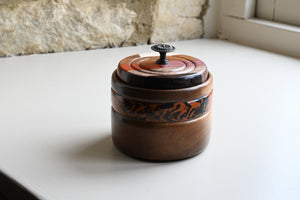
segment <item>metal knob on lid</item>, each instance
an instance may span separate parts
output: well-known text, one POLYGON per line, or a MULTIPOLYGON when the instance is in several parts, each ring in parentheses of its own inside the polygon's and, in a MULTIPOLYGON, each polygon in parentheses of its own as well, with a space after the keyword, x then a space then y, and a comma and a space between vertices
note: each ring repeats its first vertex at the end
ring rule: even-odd
POLYGON ((156 62, 156 64, 165 65, 166 65, 170 62, 166 59, 166 53, 171 52, 173 52, 175 49, 175 47, 167 44, 158 44, 151 47, 152 50, 160 53, 160 57, 156 62))

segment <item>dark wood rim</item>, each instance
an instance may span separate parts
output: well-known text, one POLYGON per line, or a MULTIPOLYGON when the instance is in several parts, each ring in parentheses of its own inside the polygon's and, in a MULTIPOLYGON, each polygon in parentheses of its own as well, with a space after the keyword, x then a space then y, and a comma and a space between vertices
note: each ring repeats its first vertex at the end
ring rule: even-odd
POLYGON ((117 75, 116 70, 112 73, 112 89, 120 95, 134 100, 148 102, 156 102, 160 103, 171 102, 178 102, 187 101, 200 98, 209 95, 213 87, 213 78, 210 72, 208 72, 208 76, 207 80, 203 83, 199 85, 191 87, 179 89, 169 89, 167 90, 151 89, 135 87, 127 84, 121 80, 117 75))

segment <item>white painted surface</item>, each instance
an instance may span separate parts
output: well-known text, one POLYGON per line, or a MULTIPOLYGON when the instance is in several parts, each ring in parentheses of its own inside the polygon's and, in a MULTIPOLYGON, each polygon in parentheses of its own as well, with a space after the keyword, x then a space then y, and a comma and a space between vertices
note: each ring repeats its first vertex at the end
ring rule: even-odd
POLYGON ((228 16, 235 17, 239 18, 246 19, 254 17, 255 13, 255 10, 256 0, 223 0, 222 3, 222 16, 228 16))
POLYGON ((278 22, 297 26, 300 26, 300 1, 298 0, 258 0, 257 3, 257 17, 260 18, 278 22))
POLYGON ((300 1, 298 0, 276 0, 275 8, 274 21, 279 21, 277 22, 285 23, 297 26, 300 26, 300 1))
POLYGON ((221 1, 217 0, 209 0, 209 7, 206 14, 203 18, 204 30, 204 38, 218 38, 219 31, 220 27, 221 13, 221 1))
POLYGON ((256 3, 256 17, 262 19, 273 21, 274 17, 275 4, 275 0, 257 0, 256 3))
POLYGON ((239 43, 243 44, 276 52, 300 58, 300 27, 285 25, 269 21, 257 19, 247 19, 247 20, 236 18, 224 16, 222 18, 222 38, 223 38, 239 43))
MULTIPOLYGON (((255 16, 255 7, 263 5, 270 5, 271 1, 265 0, 260 1, 252 0, 223 0, 222 3, 222 12, 220 32, 220 38, 225 39, 243 44, 276 52, 287 55, 296 57, 300 57, 300 27, 292 26, 275 22, 271 22, 264 20, 254 18, 255 16)), ((294 12, 299 13, 298 10, 293 9, 289 9, 290 12, 294 12)), ((265 18, 271 17, 271 13, 266 13, 265 18)))
POLYGON ((110 130, 110 76, 120 60, 126 56, 150 51, 150 46, 145 46, 76 52, 6 58, 0 59, 0 169, 43 198, 51 200, 102 199, 116 200, 120 199, 141 200, 165 199, 180 200, 197 200, 201 199, 212 200, 222 199, 235 200, 280 200, 284 199, 295 200, 300 198, 300 117, 300 60, 219 40, 193 40, 173 43, 178 52, 201 58, 209 67, 214 76, 214 95, 212 137, 209 145, 205 152, 197 157, 179 162, 163 163, 148 163, 128 158, 117 151, 111 143, 110 130))

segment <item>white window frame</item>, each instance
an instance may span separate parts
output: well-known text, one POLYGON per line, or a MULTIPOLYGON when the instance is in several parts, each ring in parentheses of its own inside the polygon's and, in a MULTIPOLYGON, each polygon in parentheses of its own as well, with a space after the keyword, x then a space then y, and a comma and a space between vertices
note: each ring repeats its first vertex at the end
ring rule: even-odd
POLYGON ((254 47, 276 52, 283 54, 292 56, 300 58, 300 27, 293 26, 265 20, 256 18, 255 17, 256 0, 222 0, 221 27, 221 33, 220 37, 223 39, 227 39, 231 41, 254 47))
POLYGON ((292 25, 300 27, 300 1, 298 0, 256 0, 256 17, 268 20, 292 25))

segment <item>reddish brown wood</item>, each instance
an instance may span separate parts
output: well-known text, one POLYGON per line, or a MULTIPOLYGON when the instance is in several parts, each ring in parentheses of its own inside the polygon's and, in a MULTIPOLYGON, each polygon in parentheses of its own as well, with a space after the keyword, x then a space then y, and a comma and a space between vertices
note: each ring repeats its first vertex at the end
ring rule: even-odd
POLYGON ((156 161, 173 161, 188 158, 196 155, 200 153, 204 150, 208 143, 210 135, 211 116, 211 112, 201 118, 194 120, 185 122, 169 123, 149 122, 129 119, 116 112, 112 108, 112 125, 113 141, 116 147, 122 152, 130 156, 142 159, 156 161))
POLYGON ((160 65, 162 64, 157 64, 158 56, 150 56, 142 57, 139 55, 135 55, 127 57, 120 61, 117 71, 117 76, 124 82, 130 85, 144 88, 155 89, 177 89, 191 87, 202 83, 207 80, 208 72, 206 64, 200 60, 196 58, 185 55, 178 55, 167 56, 168 64, 160 65))
POLYGON ((156 63, 157 57, 148 57, 144 58, 137 55, 125 58, 121 61, 118 68, 112 75, 112 136, 115 146, 121 151, 130 156, 146 160, 159 161, 170 161, 188 158, 198 154, 203 151, 208 143, 210 135, 211 117, 211 111, 213 88, 213 79, 211 74, 207 70, 206 65, 199 60, 188 56, 182 55, 171 56, 167 57, 169 63, 162 66, 156 63), (177 86, 186 86, 185 81, 193 86, 187 87, 177 88, 177 86), (159 88, 161 83, 165 83, 168 86, 159 88), (172 89, 172 81, 178 85, 172 89), (186 73, 190 69, 196 69, 186 73), (169 80, 165 82, 165 78, 169 80), (150 86, 146 84, 150 82, 150 86), (193 64, 188 62, 193 61, 193 64))

